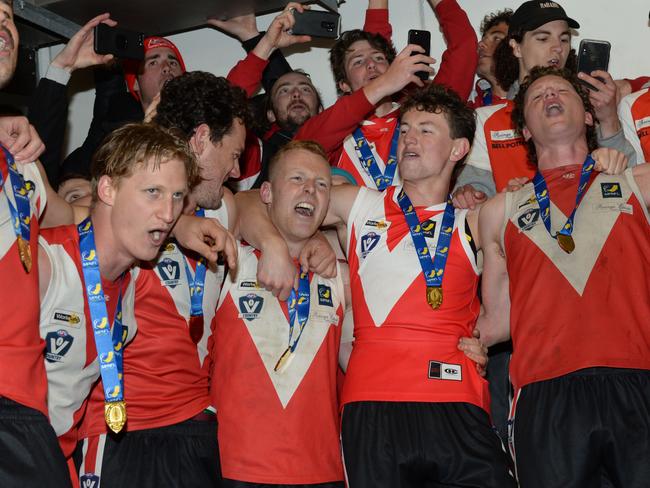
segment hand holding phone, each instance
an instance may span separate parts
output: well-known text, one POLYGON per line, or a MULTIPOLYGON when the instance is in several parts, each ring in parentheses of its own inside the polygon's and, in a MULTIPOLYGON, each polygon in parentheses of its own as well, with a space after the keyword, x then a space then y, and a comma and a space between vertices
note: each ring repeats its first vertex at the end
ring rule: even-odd
MULTIPOLYGON (((425 52, 423 54, 430 57, 430 51, 431 35, 429 31, 423 30, 415 30, 413 29, 408 31, 408 44, 412 44, 417 45, 423 48, 425 52)), ((422 81, 426 81, 429 77, 429 73, 426 71, 419 71, 415 73, 422 81)), ((411 55, 418 54, 422 54, 420 53, 414 53, 411 55)))
POLYGON ((294 25, 291 30, 291 35, 308 35, 313 37, 317 37, 335 39, 339 37, 340 19, 340 14, 331 12, 316 10, 305 10, 302 12, 294 9, 293 14, 295 21, 294 25))
POLYGON ((94 49, 97 54, 113 54, 116 58, 141 60, 144 59, 144 34, 114 27, 101 23, 94 28, 94 49))

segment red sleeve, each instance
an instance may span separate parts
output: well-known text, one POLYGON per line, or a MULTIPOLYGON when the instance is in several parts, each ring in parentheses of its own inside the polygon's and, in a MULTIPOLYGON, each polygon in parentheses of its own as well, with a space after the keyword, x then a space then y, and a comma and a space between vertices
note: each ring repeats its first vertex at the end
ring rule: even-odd
POLYGON ((630 83, 631 87, 631 92, 633 93, 640 90, 644 88, 649 81, 650 83, 650 77, 645 76, 634 79, 625 79, 630 83))
POLYGON ((367 9, 363 31, 371 33, 378 34, 385 38, 388 42, 392 42, 392 27, 389 21, 389 13, 388 9, 367 9))
POLYGON ((245 90, 249 98, 253 96, 260 86, 263 72, 268 64, 268 60, 263 60, 251 52, 244 59, 239 61, 230 71, 227 76, 228 81, 234 85, 240 87, 245 90))
POLYGON ((453 89, 463 100, 467 100, 471 93, 478 61, 477 42, 476 34, 470 23, 466 14, 460 7, 455 0, 443 0, 435 9, 442 31, 447 43, 447 48, 443 54, 439 65, 439 69, 433 81, 453 89))
POLYGON ((353 132, 358 126, 375 107, 366 97, 362 88, 349 95, 340 97, 337 102, 319 114, 307 120, 300 128, 293 139, 312 140, 319 142, 327 152, 330 163, 336 164, 343 142, 347 136, 353 132))

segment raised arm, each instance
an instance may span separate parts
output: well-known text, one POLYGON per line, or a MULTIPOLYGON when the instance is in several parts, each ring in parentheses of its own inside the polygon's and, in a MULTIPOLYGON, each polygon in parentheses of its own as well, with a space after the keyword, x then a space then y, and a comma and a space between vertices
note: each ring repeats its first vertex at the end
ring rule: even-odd
POLYGON ((477 327, 480 331, 480 336, 484 344, 488 346, 507 340, 510 336, 510 327, 509 323, 510 315, 509 284, 505 258, 501 244, 501 230, 503 223, 505 208, 505 194, 499 194, 480 208, 479 217, 479 232, 483 255, 482 297, 483 308, 477 322, 477 327))
POLYGON ((392 42, 392 27, 389 21, 388 0, 369 0, 363 30, 370 33, 378 34, 385 38, 387 41, 392 42))

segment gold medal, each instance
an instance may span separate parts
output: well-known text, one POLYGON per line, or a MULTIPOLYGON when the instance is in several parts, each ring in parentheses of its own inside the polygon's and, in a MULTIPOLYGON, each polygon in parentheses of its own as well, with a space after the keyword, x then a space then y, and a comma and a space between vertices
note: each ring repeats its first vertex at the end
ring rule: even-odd
POLYGON ((125 425, 127 418, 125 402, 123 401, 119 401, 115 402, 105 402, 105 419, 107 426, 115 433, 119 433, 125 425))
POLYGON ((443 299, 442 288, 437 286, 427 286, 427 303, 431 306, 433 310, 437 310, 441 306, 443 299))
POLYGON ((281 374, 288 368, 294 357, 294 353, 292 352, 290 347, 287 348, 280 357, 275 366, 274 371, 281 374))
POLYGON ((204 331, 204 319, 202 314, 197 316, 191 316, 189 322, 189 330, 192 341, 196 344, 200 341, 203 335, 204 331))
POLYGON ((17 241, 19 256, 23 266, 26 272, 30 273, 32 265, 32 261, 31 250, 29 246, 29 242, 22 238, 22 236, 17 236, 17 241))
POLYGON ((573 252, 575 248, 575 243, 571 235, 567 235, 558 233, 556 237, 557 237, 557 241, 560 248, 564 251, 569 254, 573 252))

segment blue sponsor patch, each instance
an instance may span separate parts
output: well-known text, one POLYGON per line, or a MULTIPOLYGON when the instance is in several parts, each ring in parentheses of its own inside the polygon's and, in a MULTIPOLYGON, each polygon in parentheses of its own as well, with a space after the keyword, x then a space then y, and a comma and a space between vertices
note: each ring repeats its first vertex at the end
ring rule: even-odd
POLYGON ((318 288, 318 295, 319 305, 321 305, 333 307, 332 294, 330 287, 319 283, 318 288))
POLYGON ((262 297, 252 293, 246 295, 239 298, 239 305, 240 315, 242 319, 249 320, 253 320, 257 318, 261 312, 263 305, 264 301, 262 297))
POLYGON ((51 363, 61 362, 70 349, 75 338, 65 330, 61 329, 55 332, 49 332, 46 336, 45 340, 46 344, 46 351, 45 360, 51 363))

